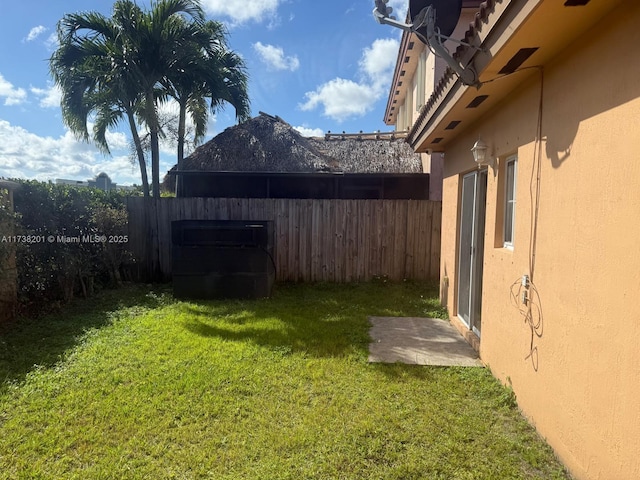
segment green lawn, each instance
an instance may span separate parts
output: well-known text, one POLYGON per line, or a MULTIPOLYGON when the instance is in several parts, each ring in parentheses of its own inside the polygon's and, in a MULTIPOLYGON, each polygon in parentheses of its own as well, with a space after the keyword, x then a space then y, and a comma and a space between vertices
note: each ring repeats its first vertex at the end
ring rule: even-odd
POLYGON ((550 450, 519 414, 512 395, 484 369, 367 364, 368 315, 403 315, 442 316, 433 289, 416 283, 391 284, 379 282, 357 285, 278 285, 273 298, 256 301, 218 301, 191 303, 174 301, 169 291, 141 287, 105 292, 91 300, 79 302, 61 314, 22 322, 0 332, 0 478, 103 479, 419 479, 552 479, 569 478, 550 450))

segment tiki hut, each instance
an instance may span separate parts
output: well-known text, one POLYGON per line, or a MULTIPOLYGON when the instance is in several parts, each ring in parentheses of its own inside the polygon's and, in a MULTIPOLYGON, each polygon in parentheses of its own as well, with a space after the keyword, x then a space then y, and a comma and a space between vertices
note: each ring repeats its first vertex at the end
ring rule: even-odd
MULTIPOLYGON (((390 134, 328 134, 323 137, 304 137, 289 124, 279 117, 261 113, 257 116, 239 125, 228 128, 216 137, 196 149, 189 157, 185 158, 180 173, 174 167, 165 178, 163 185, 167 190, 175 190, 175 177, 178 176, 185 187, 177 189, 180 196, 208 196, 204 182, 213 185, 218 181, 227 192, 223 195, 234 195, 228 190, 233 182, 246 185, 238 192, 238 196, 260 196, 273 194, 273 189, 267 188, 267 183, 309 183, 309 192, 303 194, 298 187, 295 192, 285 193, 278 196, 310 198, 348 198, 341 193, 344 189, 337 183, 349 183, 351 179, 362 184, 370 183, 378 193, 365 194, 365 198, 382 198, 381 187, 384 178, 403 178, 422 188, 426 181, 428 196, 428 175, 423 175, 421 159, 403 139, 390 134), (332 173, 344 177, 340 179, 329 180, 326 175, 332 173), (185 188, 188 182, 193 188, 185 188)), ((220 196, 220 185, 216 185, 215 190, 220 196)))

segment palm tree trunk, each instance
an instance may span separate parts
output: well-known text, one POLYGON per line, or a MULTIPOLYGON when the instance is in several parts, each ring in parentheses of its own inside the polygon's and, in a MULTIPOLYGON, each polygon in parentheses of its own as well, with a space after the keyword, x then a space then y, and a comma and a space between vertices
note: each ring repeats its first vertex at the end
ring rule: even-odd
POLYGON ((158 208, 160 200, 159 167, 159 124, 158 113, 156 107, 153 86, 146 92, 145 98, 146 106, 146 120, 150 133, 150 137, 152 161, 152 193, 153 197, 152 204, 153 205, 152 212, 154 216, 153 223, 156 234, 152 235, 151 243, 151 248, 153 252, 152 278, 156 281, 160 280, 161 276, 160 259, 160 250, 158 237, 159 227, 158 208))
POLYGON ((141 175, 142 185, 144 197, 149 197, 150 194, 149 189, 148 175, 147 172, 146 163, 143 150, 134 117, 133 112, 127 112, 127 115, 136 151, 139 163, 141 175))
MULTIPOLYGON (((177 162, 176 171, 180 172, 183 168, 186 122, 186 115, 187 103, 186 99, 180 99, 179 106, 179 116, 177 146, 177 162)), ((175 178, 176 184, 175 190, 176 196, 180 196, 182 193, 181 185, 182 181, 182 177, 179 173, 175 178)))
POLYGON ((151 88, 146 94, 146 99, 147 121, 150 133, 152 173, 152 193, 155 199, 160 198, 159 167, 159 132, 158 117, 156 109, 153 88, 151 88))
POLYGON ((181 170, 182 164, 184 157, 184 145, 185 141, 186 121, 186 108, 187 110, 186 100, 181 100, 179 106, 179 116, 177 146, 177 170, 181 170))

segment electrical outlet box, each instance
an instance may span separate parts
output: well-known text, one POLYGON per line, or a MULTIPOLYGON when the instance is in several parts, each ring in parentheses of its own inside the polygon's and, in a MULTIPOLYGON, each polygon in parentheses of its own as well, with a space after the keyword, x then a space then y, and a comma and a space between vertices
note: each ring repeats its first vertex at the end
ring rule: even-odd
POLYGON ((525 274, 525 275, 522 276, 521 283, 523 287, 528 288, 529 286, 529 276, 525 274))

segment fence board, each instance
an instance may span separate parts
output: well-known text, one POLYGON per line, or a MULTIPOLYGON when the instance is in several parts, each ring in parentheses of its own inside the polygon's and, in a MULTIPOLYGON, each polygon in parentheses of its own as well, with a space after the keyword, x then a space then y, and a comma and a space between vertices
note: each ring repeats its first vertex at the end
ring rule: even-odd
POLYGON ((355 221, 358 211, 358 203, 354 200, 347 200, 347 209, 345 217, 346 224, 345 233, 347 248, 345 259, 346 266, 345 269, 347 282, 352 282, 358 279, 358 251, 357 247, 358 243, 358 222, 355 221))
POLYGON ((283 199, 276 199, 276 222, 275 226, 276 234, 276 244, 277 248, 276 255, 276 262, 278 266, 277 273, 282 280, 290 280, 289 276, 288 265, 289 240, 288 233, 288 214, 286 201, 283 199))
MULTIPOLYGON (((348 209, 347 201, 341 200, 337 202, 337 207, 334 211, 334 250, 336 253, 345 251, 344 238, 345 226, 345 216, 348 209)), ((347 264, 350 260, 348 257, 343 255, 340 259, 336 257, 336 261, 334 271, 335 276, 334 281, 339 282, 346 282, 346 277, 345 272, 347 264)))
POLYGON ((390 279, 399 280, 398 276, 394 270, 395 240, 395 226, 397 218, 396 217, 395 207, 396 201, 390 201, 386 202, 383 202, 383 215, 384 221, 382 229, 383 238, 382 261, 386 274, 390 279))
POLYGON ((441 217, 441 202, 401 200, 334 200, 183 198, 150 199, 130 198, 127 203, 129 215, 129 247, 138 266, 138 277, 170 279, 171 275, 171 221, 184 219, 239 220, 270 220, 275 222, 275 257, 278 281, 326 281, 345 282, 369 280, 375 276, 385 275, 395 280, 406 279, 438 280, 439 272, 441 217))
POLYGON ((426 235, 428 231, 430 231, 430 215, 432 210, 429 203, 426 205, 421 205, 419 216, 420 220, 420 229, 419 238, 422 244, 418 257, 419 276, 423 277, 427 277, 429 270, 431 241, 431 237, 426 235))
POLYGON ((373 243, 372 239, 374 228, 371 218, 371 212, 373 209, 373 202, 360 203, 363 213, 363 217, 364 221, 360 227, 360 242, 361 246, 357 249, 362 252, 360 260, 360 278, 372 278, 374 274, 370 268, 372 260, 375 262, 375 258, 373 255, 373 243))
POLYGON ((288 243, 289 247, 287 253, 288 275, 288 280, 292 281, 296 281, 298 280, 297 276, 300 269, 299 262, 299 250, 300 246, 299 241, 299 209, 291 208, 291 202, 286 203, 288 221, 287 226, 288 243))
POLYGON ((442 204, 438 202, 433 204, 432 206, 431 245, 430 252, 431 255, 430 264, 429 278, 439 279, 440 271, 440 260, 441 238, 442 212, 442 204))
POLYGON ((321 230, 321 202, 312 202, 312 210, 311 214, 312 218, 312 233, 309 240, 311 245, 311 275, 310 280, 313 282, 321 280, 320 240, 321 230))
POLYGON ((399 280, 406 278, 406 273, 404 268, 405 262, 406 243, 407 233, 407 208, 402 208, 401 202, 396 202, 395 206, 396 208, 394 226, 394 230, 395 242, 393 256, 393 270, 395 275, 394 279, 399 280), (397 276, 402 274, 402 279, 397 276))
POLYGON ((428 219, 424 217, 429 214, 429 210, 422 204, 419 209, 419 232, 418 236, 420 245, 420 249, 417 254, 417 259, 418 271, 420 276, 425 276, 428 271, 428 261, 425 253, 429 251, 430 247, 430 239, 425 238, 425 233, 428 227, 428 219))
POLYGON ((323 267, 322 272, 322 281, 331 281, 330 271, 331 269, 331 259, 333 256, 333 236, 331 230, 331 210, 330 203, 327 199, 322 201, 323 206, 322 219, 322 246, 321 250, 322 254, 322 263, 323 267))
POLYGON ((372 253, 372 259, 369 265, 374 270, 371 272, 373 276, 383 276, 387 274, 383 268, 382 259, 383 233, 383 205, 382 201, 376 200, 371 203, 372 213, 371 212, 372 225, 372 237, 371 235, 372 245, 371 251, 372 253))
POLYGON ((418 211, 418 202, 413 201, 409 201, 407 208, 406 235, 405 258, 405 275, 409 278, 415 278, 415 244, 417 240, 415 232, 415 223, 417 219, 418 211))
POLYGON ((311 243, 310 239, 312 234, 311 200, 301 200, 299 204, 300 212, 300 227, 299 231, 300 235, 300 272, 298 273, 299 281, 309 281, 311 276, 311 243))

